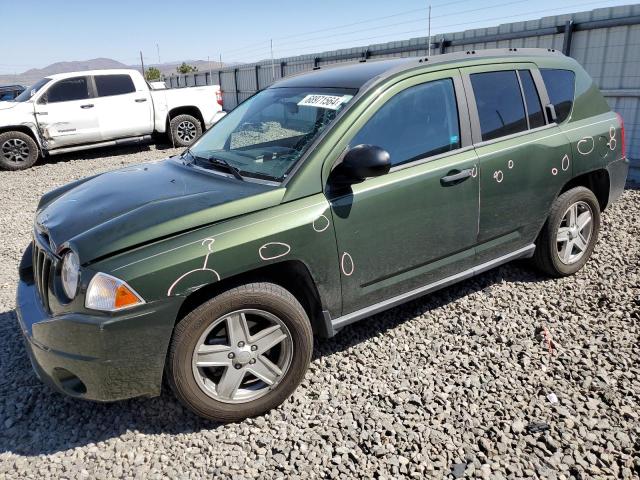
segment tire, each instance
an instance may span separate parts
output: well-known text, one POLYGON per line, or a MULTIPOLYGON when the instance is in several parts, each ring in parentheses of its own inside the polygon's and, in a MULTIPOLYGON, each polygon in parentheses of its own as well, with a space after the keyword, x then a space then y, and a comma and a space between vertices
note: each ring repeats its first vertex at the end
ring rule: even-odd
POLYGON ((183 114, 177 116, 170 121, 170 138, 175 145, 176 146, 187 147, 194 143, 202 134, 202 126, 199 120, 191 115, 183 114))
POLYGON ((553 203, 550 214, 536 242, 536 247, 533 259, 535 265, 543 272, 554 277, 562 277, 572 275, 582 268, 591 256, 598 238, 600 226, 600 208, 599 203, 592 191, 584 187, 576 187, 560 195, 553 203), (573 218, 583 218, 581 222, 576 221, 574 227, 570 226, 571 216, 569 209, 575 207, 573 218), (591 214, 591 220, 583 228, 579 227, 586 219, 585 213, 591 214), (587 228, 590 222, 591 227, 587 238, 587 228))
POLYGON ((39 155, 39 149, 32 137, 22 132, 16 131, 10 131, 0 134, 0 168, 7 170, 21 170, 29 168, 36 163, 39 155))
POLYGON ((311 324, 302 306, 290 292, 277 285, 269 283, 252 283, 229 290, 208 301, 185 316, 176 326, 169 350, 167 361, 167 379, 174 393, 180 402, 196 414, 207 419, 226 423, 260 415, 278 406, 288 398, 303 379, 311 358, 313 343, 311 324), (240 317, 236 312, 244 312, 245 323, 251 328, 250 335, 234 337, 246 339, 236 343, 231 337, 230 322, 236 325, 240 317), (282 374, 278 376, 267 370, 276 380, 271 386, 254 374, 254 368, 261 368, 269 364, 264 361, 266 355, 271 364, 279 368, 282 374), (259 336, 270 329, 286 338, 262 354, 263 347, 269 344, 268 338, 262 345, 259 336), (222 386, 224 377, 235 378, 239 374, 242 380, 236 390, 222 386), (195 352, 206 348, 219 350, 201 356, 195 352), (195 365, 196 360, 204 362, 217 363, 214 367, 195 365), (261 330, 263 323, 273 321, 274 325, 261 330))

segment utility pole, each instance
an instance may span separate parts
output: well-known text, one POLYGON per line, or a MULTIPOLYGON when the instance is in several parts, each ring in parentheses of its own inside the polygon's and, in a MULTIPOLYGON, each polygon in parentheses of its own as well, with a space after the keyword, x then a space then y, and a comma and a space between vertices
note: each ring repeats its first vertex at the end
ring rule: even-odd
POLYGON ((272 80, 276 81, 275 80, 275 67, 274 63, 273 46, 273 41, 271 38, 270 43, 271 58, 272 74, 272 80))
POLYGON ((431 5, 429 5, 428 8, 428 57, 432 56, 431 55, 431 9, 431 5))
POLYGON ((143 77, 145 76, 145 72, 143 58, 142 51, 140 51, 140 56, 142 72, 143 77))

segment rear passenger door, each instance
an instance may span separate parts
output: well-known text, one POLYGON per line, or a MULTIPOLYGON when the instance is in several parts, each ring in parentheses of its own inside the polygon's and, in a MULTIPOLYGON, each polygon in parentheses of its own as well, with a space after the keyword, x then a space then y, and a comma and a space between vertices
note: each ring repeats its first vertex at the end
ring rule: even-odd
POLYGON ((138 90, 130 74, 106 74, 104 75, 95 75, 93 79, 95 84, 96 97, 95 102, 103 140, 137 136, 151 133, 153 129, 152 104, 148 88, 138 90))
POLYGON ((533 63, 476 66, 463 69, 463 78, 469 102, 473 142, 479 159, 480 175, 480 212, 477 253, 477 261, 481 263, 512 252, 533 243, 548 214, 550 206, 559 190, 571 177, 571 150, 566 138, 555 123, 547 118, 545 106, 550 103, 539 71, 533 63))

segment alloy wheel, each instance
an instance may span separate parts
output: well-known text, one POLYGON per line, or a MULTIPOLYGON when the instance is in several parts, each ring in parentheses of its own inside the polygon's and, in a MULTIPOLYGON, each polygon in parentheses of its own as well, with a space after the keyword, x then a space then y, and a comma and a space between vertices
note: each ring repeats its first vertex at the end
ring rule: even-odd
POLYGON ((23 163, 29 161, 29 147, 26 142, 18 138, 12 138, 4 142, 0 148, 0 151, 2 155, 6 160, 17 163, 23 163))
POLYGON ((182 141, 187 142, 191 142, 196 139, 197 133, 197 129, 195 124, 190 121, 186 120, 179 123, 177 127, 177 135, 182 141))
POLYGON ((583 256, 588 248, 593 229, 593 213, 591 207, 585 201, 579 201, 570 205, 564 214, 556 235, 557 251, 558 257, 562 263, 569 265, 578 262, 583 256))
POLYGON ((285 376, 291 363, 293 348, 293 341, 288 328, 278 317, 266 311, 253 309, 243 309, 228 314, 216 320, 203 332, 196 345, 192 359, 192 368, 197 384, 204 393, 216 400, 227 403, 245 403, 259 398, 275 388, 285 376))

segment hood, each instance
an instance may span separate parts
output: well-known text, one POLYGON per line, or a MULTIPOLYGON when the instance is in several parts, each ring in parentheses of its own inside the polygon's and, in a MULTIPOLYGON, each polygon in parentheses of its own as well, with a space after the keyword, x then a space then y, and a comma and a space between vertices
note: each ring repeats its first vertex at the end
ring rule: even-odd
POLYGON ((20 102, 4 101, 0 101, 0 111, 3 110, 7 110, 15 108, 18 105, 22 103, 27 103, 25 102, 20 102))
POLYGON ((284 192, 282 188, 229 178, 186 166, 176 159, 168 159, 159 162, 138 165, 102 174, 51 193, 43 198, 36 215, 36 228, 48 236, 52 248, 58 252, 68 247, 74 248, 83 264, 112 253, 232 217, 278 204, 284 192))

